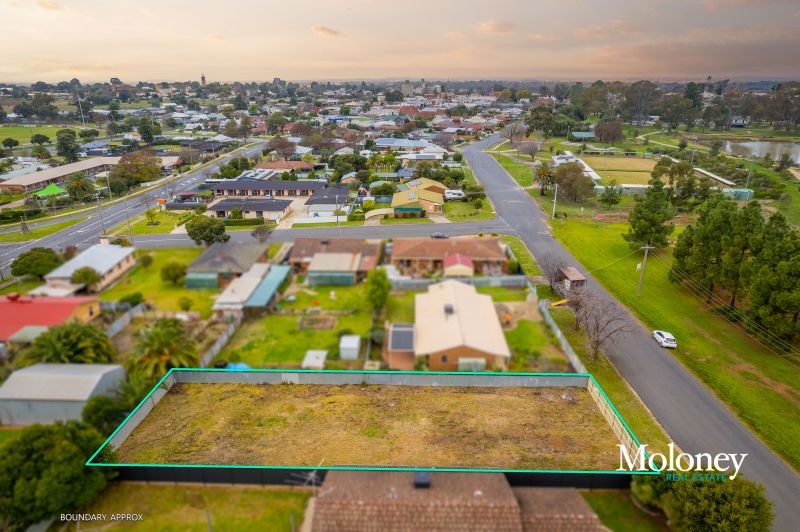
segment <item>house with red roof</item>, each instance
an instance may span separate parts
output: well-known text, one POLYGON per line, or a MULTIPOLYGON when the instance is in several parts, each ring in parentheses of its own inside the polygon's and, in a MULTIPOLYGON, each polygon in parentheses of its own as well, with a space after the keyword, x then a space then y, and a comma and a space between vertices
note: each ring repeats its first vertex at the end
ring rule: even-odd
POLYGON ((100 315, 100 308, 98 299, 92 296, 72 297, 33 297, 16 294, 5 295, 0 297, 0 342, 27 343, 50 327, 74 320, 86 323, 100 315))
POLYGON ((474 263, 470 257, 460 253, 456 253, 451 255, 446 256, 443 261, 444 277, 470 277, 474 276, 474 263))

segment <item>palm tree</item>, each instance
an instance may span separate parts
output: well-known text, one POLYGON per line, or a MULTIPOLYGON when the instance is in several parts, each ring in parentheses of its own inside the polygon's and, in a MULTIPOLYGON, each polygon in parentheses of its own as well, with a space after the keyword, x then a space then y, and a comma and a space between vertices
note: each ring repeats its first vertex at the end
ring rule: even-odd
POLYGON ((541 161, 535 172, 535 181, 539 186, 541 196, 544 196, 547 189, 553 182, 554 175, 552 169, 547 161, 541 161))
POLYGON ((51 328, 36 338, 32 345, 22 356, 25 363, 109 363, 115 357, 116 352, 107 334, 98 327, 74 321, 51 328))
POLYGON ((65 180, 65 190, 74 198, 80 200, 94 192, 94 186, 89 179, 79 174, 72 174, 65 180))
POLYGON ((196 367, 198 363, 195 346, 192 341, 188 339, 183 324, 175 318, 162 318, 143 331, 135 350, 140 358, 135 362, 145 374, 153 376, 160 376, 166 373, 170 368, 187 367, 196 367))

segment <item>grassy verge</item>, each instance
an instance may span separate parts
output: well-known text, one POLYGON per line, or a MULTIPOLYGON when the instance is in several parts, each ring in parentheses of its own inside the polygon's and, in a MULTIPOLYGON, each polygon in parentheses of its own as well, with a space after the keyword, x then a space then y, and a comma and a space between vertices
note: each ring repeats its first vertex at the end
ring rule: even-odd
POLYGON ((385 218, 380 220, 380 225, 394 225, 417 224, 428 224, 433 223, 431 219, 424 217, 419 218, 385 218))
POLYGON ((203 319, 211 315, 212 297, 218 291, 211 289, 188 289, 181 285, 176 286, 161 279, 161 269, 168 262, 176 262, 187 265, 201 254, 203 250, 199 248, 175 248, 171 249, 139 250, 139 254, 150 254, 153 258, 153 263, 147 268, 138 265, 122 279, 101 294, 101 299, 107 301, 114 301, 133 293, 140 292, 148 302, 153 303, 159 310, 172 311, 180 311, 180 300, 185 297, 189 298, 192 302, 191 310, 199 312, 203 319))
MULTIPOLYGON (((158 211, 154 219, 152 224, 143 216, 138 217, 131 223, 130 232, 134 235, 167 234, 176 228, 182 215, 169 211, 158 211)), ((127 223, 123 222, 112 229, 110 233, 115 234, 127 235, 129 231, 127 223)))
POLYGON ((77 224, 86 220, 85 217, 39 227, 31 228, 29 233, 25 234, 20 232, 0 233, 0 243, 23 242, 42 238, 77 224))
MULTIPOLYGON (((110 529, 171 531, 175 530, 205 532, 212 527, 216 530, 290 530, 292 519, 297 529, 303 519, 304 509, 311 493, 300 489, 219 486, 215 485, 197 486, 145 484, 121 482, 110 484, 89 507, 81 510, 86 513, 142 513, 145 519, 138 523, 121 523, 83 521, 80 525, 80 530, 106 530, 110 529)), ((66 530, 77 530, 74 524, 68 524, 66 530)))
POLYGON ((674 355, 737 414, 739 418, 794 467, 800 470, 800 424, 790 421, 800 419, 800 397, 797 390, 800 379, 800 370, 772 353, 717 315, 711 312, 690 292, 669 282, 667 275, 671 263, 670 250, 660 259, 658 254, 650 254, 641 298, 635 296, 638 279, 637 265, 641 260, 639 253, 633 254, 621 235, 627 228, 626 224, 601 223, 571 220, 554 224, 554 234, 569 250, 612 294, 629 307, 647 328, 667 330, 676 336, 679 348, 664 356, 674 355))
POLYGON ((516 162, 511 158, 504 155, 493 153, 492 155, 505 170, 523 187, 530 186, 533 184, 533 173, 530 167, 524 164, 516 162))
POLYGON ((615 532, 654 532, 670 530, 662 516, 652 516, 645 513, 632 502, 629 491, 611 490, 592 490, 581 492, 582 497, 592 508, 606 527, 615 532))
POLYGON ((362 221, 344 221, 342 222, 325 222, 303 223, 293 223, 291 228, 306 228, 327 227, 350 226, 360 226, 365 223, 362 221))
POLYGON ((444 213, 449 220, 454 222, 487 220, 491 219, 495 216, 491 203, 487 200, 483 200, 482 205, 480 209, 476 209, 472 202, 454 201, 445 202, 444 207, 444 213))
POLYGON ((542 275, 542 271, 532 255, 523 242, 518 237, 509 235, 501 235, 501 241, 508 245, 513 253, 516 257, 524 274, 529 276, 542 275))

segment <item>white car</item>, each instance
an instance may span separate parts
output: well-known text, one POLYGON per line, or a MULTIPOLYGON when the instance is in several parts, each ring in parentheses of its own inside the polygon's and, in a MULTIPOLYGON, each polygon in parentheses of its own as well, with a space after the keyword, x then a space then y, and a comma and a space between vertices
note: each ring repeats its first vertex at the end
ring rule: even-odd
POLYGON ((677 344, 676 340, 672 334, 665 331, 655 330, 651 333, 653 337, 660 346, 664 348, 676 348, 677 344))

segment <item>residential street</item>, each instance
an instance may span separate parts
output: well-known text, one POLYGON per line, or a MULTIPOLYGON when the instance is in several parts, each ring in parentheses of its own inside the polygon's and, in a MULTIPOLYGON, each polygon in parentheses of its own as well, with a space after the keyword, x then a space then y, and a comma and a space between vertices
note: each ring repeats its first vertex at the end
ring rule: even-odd
MULTIPOLYGON (((796 530, 800 517, 800 477, 758 439, 700 382, 670 354, 656 345, 647 329, 631 317, 635 331, 619 341, 608 357, 679 446, 686 452, 731 453, 747 453, 742 470, 747 477, 764 484, 776 510, 775 530, 796 530)), ((497 211, 497 218, 491 221, 444 224, 425 224, 276 230, 270 239, 279 242, 305 236, 388 238, 408 236, 425 236, 435 231, 442 231, 452 236, 493 232, 515 234, 521 238, 538 260, 549 255, 576 267, 586 275, 591 286, 598 291, 605 291, 550 233, 547 218, 527 192, 520 188, 493 158, 482 150, 501 140, 498 134, 467 147, 463 152, 477 179, 483 184, 497 211)), ((92 244, 102 232, 99 216, 32 243, 0 245, 0 263, 4 270, 18 253, 35 246, 58 247, 92 244)), ((140 247, 168 247, 194 245, 185 234, 135 236, 134 243, 140 247)), ((125 219, 124 207, 119 203, 105 210, 106 227, 116 225, 125 219)), ((193 172, 172 183, 175 191, 187 190, 200 183, 200 172, 193 172)), ((142 199, 151 203, 161 192, 155 191, 139 197, 129 215, 136 216, 145 210, 142 199)), ((249 240, 249 231, 231 232, 233 239, 249 240)), ((262 148, 258 146, 248 149, 250 156, 262 148)))

